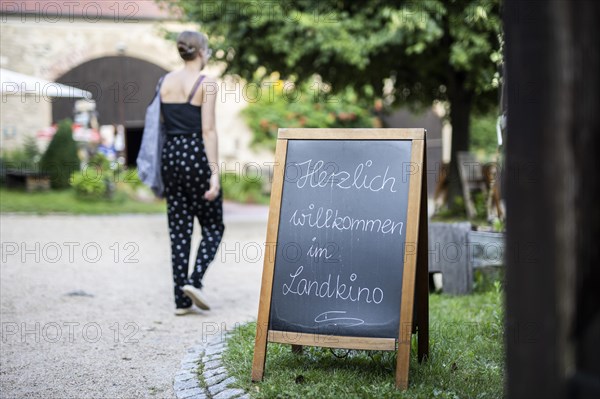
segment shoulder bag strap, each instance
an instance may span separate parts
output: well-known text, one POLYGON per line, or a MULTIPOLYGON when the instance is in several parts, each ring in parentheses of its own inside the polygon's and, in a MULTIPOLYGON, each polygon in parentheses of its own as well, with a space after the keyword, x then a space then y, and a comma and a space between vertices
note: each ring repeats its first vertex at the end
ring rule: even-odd
POLYGON ((190 103, 198 88, 205 77, 204 75, 200 75, 196 82, 195 83, 191 92, 188 98, 187 102, 190 103))

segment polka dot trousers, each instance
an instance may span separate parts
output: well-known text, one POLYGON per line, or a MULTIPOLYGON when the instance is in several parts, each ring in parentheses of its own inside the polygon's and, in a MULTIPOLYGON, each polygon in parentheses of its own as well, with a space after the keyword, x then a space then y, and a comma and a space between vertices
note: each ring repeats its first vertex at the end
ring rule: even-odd
POLYGON ((191 307, 192 301, 180 290, 183 285, 190 284, 198 288, 202 288, 202 279, 210 263, 214 258, 223 235, 224 227, 222 216, 222 191, 214 201, 204 199, 204 194, 209 188, 209 182, 211 171, 206 157, 201 132, 187 135, 168 135, 161 154, 162 162, 161 174, 164 182, 171 247, 171 256, 173 271, 175 302, 177 308, 191 307), (194 269, 188 278, 188 264, 189 260, 194 217, 198 219, 201 228, 202 238, 197 251, 194 269))

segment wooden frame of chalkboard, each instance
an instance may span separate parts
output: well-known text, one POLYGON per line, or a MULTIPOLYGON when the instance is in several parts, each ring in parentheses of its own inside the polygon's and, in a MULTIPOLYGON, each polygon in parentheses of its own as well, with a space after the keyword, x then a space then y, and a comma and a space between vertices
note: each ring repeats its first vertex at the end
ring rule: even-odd
MULTIPOLYGON (((279 129, 276 149, 267 232, 267 250, 264 261, 252 371, 252 381, 257 382, 263 380, 268 342, 291 344, 293 352, 302 353, 302 345, 349 349, 397 351, 397 359, 395 379, 397 389, 407 389, 408 383, 410 352, 412 335, 417 333, 419 362, 427 358, 429 350, 428 292, 427 212, 426 177, 426 131, 422 129, 297 129, 279 129), (401 269, 396 282, 401 290, 397 295, 399 300, 399 323, 395 331, 397 335, 389 336, 389 332, 379 334, 377 326, 361 337, 361 332, 350 329, 348 334, 342 335, 329 331, 324 334, 303 331, 305 327, 273 328, 277 318, 272 318, 272 309, 278 305, 273 289, 279 255, 283 195, 286 184, 286 171, 290 165, 288 148, 307 148, 318 151, 319 146, 328 146, 321 153, 334 154, 341 143, 360 145, 366 152, 371 144, 378 144, 374 158, 385 156, 380 150, 395 145, 409 148, 408 179, 408 191, 405 202, 405 230, 401 261, 394 260, 395 267, 401 269)), ((371 187, 378 176, 384 187, 389 166, 384 176, 379 175, 372 179, 368 186, 354 174, 354 188, 360 189, 369 188, 374 192, 382 188, 371 187)), ((324 179, 310 180, 314 187, 334 186, 346 188, 333 180, 334 175, 321 175, 324 179)), ((363 319, 334 317, 329 320, 341 320, 353 327, 361 322, 367 325, 363 319)), ((314 179, 315 172, 326 173, 317 169, 317 164, 308 164, 306 178, 314 179)), ((306 280, 305 284, 311 284, 306 292, 296 288, 295 294, 311 293, 312 282, 306 280)), ((310 225, 321 227, 326 224, 311 223, 310 215, 303 214, 305 221, 308 215, 310 225)), ((323 312, 318 316, 334 313, 347 313, 344 311, 323 312)), ((357 298, 361 298, 362 289, 369 294, 366 288, 359 288, 357 298)), ((294 279, 303 269, 299 267, 298 272, 290 274, 294 279)), ((330 288, 328 282, 326 287, 320 286, 329 294, 330 288)), ((358 165, 362 173, 365 163, 358 165)), ((353 272, 353 281, 357 280, 357 274, 353 272)), ((374 289, 371 299, 376 301, 374 289)), ((336 178, 343 172, 337 170, 336 178)), ((317 293, 318 284, 313 293, 317 293)), ((326 250, 321 248, 321 255, 326 250)), ((284 289, 292 290, 284 285, 284 289)))

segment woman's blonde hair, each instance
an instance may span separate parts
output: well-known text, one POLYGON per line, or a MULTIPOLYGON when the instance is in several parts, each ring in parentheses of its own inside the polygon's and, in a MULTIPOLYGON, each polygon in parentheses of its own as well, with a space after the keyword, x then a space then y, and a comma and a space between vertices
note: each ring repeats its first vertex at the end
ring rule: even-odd
POLYGON ((179 34, 177 41, 177 47, 180 55, 183 60, 188 61, 194 60, 198 55, 200 51, 208 51, 208 39, 206 35, 202 33, 194 31, 184 31, 179 34))

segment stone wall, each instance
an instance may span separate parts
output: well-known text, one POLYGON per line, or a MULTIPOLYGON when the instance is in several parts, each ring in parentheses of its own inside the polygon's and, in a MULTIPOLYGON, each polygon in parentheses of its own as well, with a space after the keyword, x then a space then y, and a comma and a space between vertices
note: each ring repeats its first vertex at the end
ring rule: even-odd
MULTIPOLYGON (((139 19, 132 21, 113 19, 92 20, 83 18, 72 18, 37 15, 9 15, 3 14, 0 29, 0 67, 51 81, 53 81, 81 63, 100 57, 123 54, 143 59, 170 71, 183 66, 173 42, 164 39, 165 32, 170 31, 176 32, 187 29, 197 29, 197 25, 165 20, 147 20, 139 19)), ((51 124, 51 100, 43 97, 21 96, 12 97, 2 96, 0 124, 2 151, 18 147, 27 135, 32 135, 51 124)), ((252 134, 239 116, 239 112, 246 104, 243 98, 239 101, 221 96, 217 106, 217 127, 219 131, 221 159, 229 164, 239 162, 243 163, 252 161, 262 163, 272 160, 272 155, 267 152, 257 154, 248 147, 252 134)), ((215 66, 207 70, 210 75, 219 76, 221 69, 215 66)), ((220 82, 222 88, 225 83, 220 82)))

